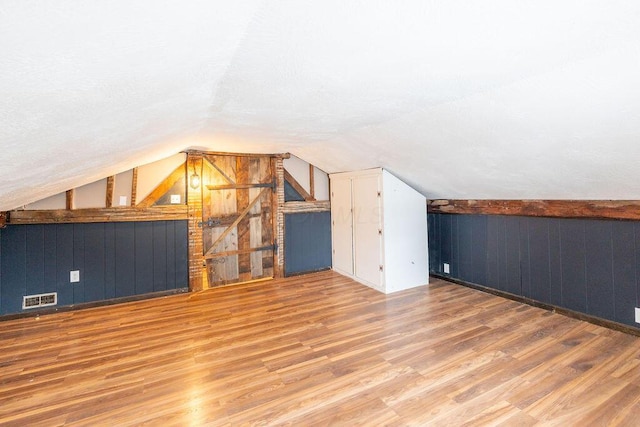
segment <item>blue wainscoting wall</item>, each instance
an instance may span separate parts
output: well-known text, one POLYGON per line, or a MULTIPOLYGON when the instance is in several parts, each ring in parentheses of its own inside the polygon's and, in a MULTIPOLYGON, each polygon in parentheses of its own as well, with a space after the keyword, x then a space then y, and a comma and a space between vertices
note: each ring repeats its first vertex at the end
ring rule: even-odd
POLYGON ((187 221, 155 221, 147 222, 26 225, 10 225, 0 231, 0 314, 22 313, 22 296, 52 292, 58 292, 58 306, 77 304, 183 288, 188 287, 187 259, 188 255, 187 221), (80 283, 70 283, 70 270, 80 270, 80 283))
POLYGON ((431 272, 492 288, 560 307, 636 327, 640 327, 635 321, 634 308, 640 306, 640 222, 634 221, 547 218, 489 215, 428 214, 430 261, 431 272), (443 263, 450 263, 450 274, 444 274, 443 263))
POLYGON ((327 269, 331 268, 331 235, 330 212, 315 212, 307 213, 285 214, 285 276, 327 269))

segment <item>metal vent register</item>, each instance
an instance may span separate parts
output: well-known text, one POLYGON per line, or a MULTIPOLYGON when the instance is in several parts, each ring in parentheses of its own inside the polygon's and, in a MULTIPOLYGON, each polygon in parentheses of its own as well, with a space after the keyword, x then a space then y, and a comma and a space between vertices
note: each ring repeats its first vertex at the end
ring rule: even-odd
POLYGON ((39 307, 57 305, 57 291, 52 293, 41 294, 24 296, 23 297, 22 309, 27 309, 39 307))

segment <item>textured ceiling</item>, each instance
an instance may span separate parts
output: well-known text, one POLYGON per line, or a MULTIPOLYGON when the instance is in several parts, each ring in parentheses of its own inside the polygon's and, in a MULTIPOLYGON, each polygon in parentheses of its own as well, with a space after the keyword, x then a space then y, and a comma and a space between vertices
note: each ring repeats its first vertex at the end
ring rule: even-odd
POLYGON ((290 152, 328 172, 383 166, 432 198, 640 199, 640 1, 479 1, 313 1, 64 1, 0 0, 0 210, 7 210, 190 148, 238 152, 290 152))

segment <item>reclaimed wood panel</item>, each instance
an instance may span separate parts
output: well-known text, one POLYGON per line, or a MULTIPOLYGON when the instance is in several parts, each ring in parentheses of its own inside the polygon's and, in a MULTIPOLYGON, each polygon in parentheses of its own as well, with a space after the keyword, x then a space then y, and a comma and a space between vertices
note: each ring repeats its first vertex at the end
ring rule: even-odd
POLYGON ((273 245, 272 204, 272 191, 270 187, 274 181, 271 164, 273 159, 263 156, 220 156, 206 155, 208 169, 204 180, 206 189, 203 196, 205 208, 203 212, 203 239, 209 286, 213 286, 253 280, 273 276, 273 251, 262 249, 273 245), (207 224, 210 218, 213 225, 207 224))
POLYGON ((429 285, 386 295, 331 272, 228 287, 104 307, 1 322, 0 425, 437 425, 591 425, 628 426, 637 424, 640 413, 640 338, 433 278, 429 285))

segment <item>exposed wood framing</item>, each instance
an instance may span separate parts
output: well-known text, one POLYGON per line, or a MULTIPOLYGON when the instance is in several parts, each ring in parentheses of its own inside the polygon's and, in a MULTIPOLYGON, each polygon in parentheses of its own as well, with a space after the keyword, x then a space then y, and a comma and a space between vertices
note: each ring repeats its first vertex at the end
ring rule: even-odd
POLYGON ((115 176, 109 176, 108 178, 107 176, 106 187, 105 207, 108 208, 112 207, 113 203, 114 189, 115 176))
MULTIPOLYGON (((199 224, 202 220, 202 212, 203 208, 202 195, 202 185, 195 189, 187 184, 188 229, 188 264, 189 286, 190 291, 199 291, 207 288, 206 273, 206 268, 204 268, 203 245, 203 239, 202 230, 199 224)), ((199 175, 202 176, 202 164, 203 160, 202 155, 194 153, 187 156, 187 170, 195 170, 199 171, 199 175)), ((182 170, 184 174, 184 168, 182 170)))
POLYGON ((297 213, 320 212, 330 211, 330 201, 314 201, 312 202, 285 202, 282 208, 283 213, 288 214, 297 213))
POLYGON ((640 201, 636 200, 447 200, 442 199, 427 201, 428 213, 471 214, 506 215, 570 218, 596 218, 607 219, 640 220, 640 201))
POLYGON ((245 157, 256 156, 269 157, 282 159, 286 159, 290 158, 291 154, 289 153, 282 153, 260 154, 239 153, 225 152, 208 151, 192 150, 187 150, 182 151, 188 155, 204 156, 202 155, 217 156, 215 155, 229 156, 236 156, 245 157))
POLYGON ((74 189, 71 189, 66 191, 66 208, 67 210, 71 210, 74 209, 74 193, 75 193, 74 189))
POLYGON ((155 206, 144 208, 118 207, 108 208, 93 208, 69 210, 26 210, 12 211, 8 225, 31 224, 74 223, 113 222, 148 221, 173 220, 183 220, 187 219, 187 207, 184 205, 174 205, 170 206, 155 206))
POLYGON ((315 201, 315 198, 308 193, 289 172, 284 169, 284 179, 303 197, 305 201, 315 201))
POLYGON ((243 211, 239 213, 237 218, 231 225, 227 227, 225 231, 212 243, 210 251, 206 255, 212 255, 215 248, 233 229, 235 227, 245 218, 251 209, 255 204, 261 200, 261 198, 265 191, 268 191, 268 189, 263 189, 255 199, 249 203, 244 207, 243 211))
POLYGON ((138 169, 139 168, 135 167, 132 170, 132 176, 131 197, 131 207, 136 206, 137 200, 137 189, 138 173, 138 169))
POLYGON ((8 212, 0 212, 0 228, 4 228, 6 227, 7 219, 9 215, 8 212))
POLYGON ((240 184, 218 185, 205 185, 210 190, 221 190, 239 189, 262 188, 275 188, 275 183, 249 183, 247 184, 240 184))
POLYGON ((311 197, 311 198, 315 200, 315 168, 313 165, 309 164, 309 170, 310 188, 309 193, 311 197))
POLYGON ((153 205, 158 199, 164 195, 175 185, 178 180, 185 178, 185 174, 186 172, 184 164, 181 164, 160 184, 143 200, 136 206, 141 207, 148 207, 153 205))
MULTIPOLYGON (((236 183, 233 179, 228 176, 215 162, 212 158, 205 158, 205 161, 210 165, 231 185, 235 185, 236 183)), ((213 189, 209 186, 208 185, 209 189, 213 189)))
POLYGON ((213 258, 217 258, 230 256, 244 254, 248 254, 260 251, 273 250, 273 246, 263 246, 263 247, 243 249, 243 250, 226 251, 224 252, 208 253, 204 255, 205 259, 213 258))

